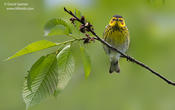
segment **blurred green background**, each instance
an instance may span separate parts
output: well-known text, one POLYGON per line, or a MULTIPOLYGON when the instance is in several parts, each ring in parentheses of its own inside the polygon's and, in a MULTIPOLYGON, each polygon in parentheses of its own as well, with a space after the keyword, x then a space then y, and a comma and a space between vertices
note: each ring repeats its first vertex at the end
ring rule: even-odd
MULTIPOLYGON (((27 55, 5 62, 3 60, 10 56, 28 44, 35 41, 43 39, 60 42, 69 39, 62 36, 44 37, 43 29, 44 25, 48 20, 53 18, 67 16, 63 11, 63 5, 70 9, 76 8, 82 11, 83 14, 92 20, 92 24, 94 24, 95 31, 101 36, 111 17, 116 14, 124 16, 126 20, 126 23, 129 29, 131 38, 131 45, 128 54, 143 62, 170 79, 175 81, 175 42, 175 1, 173 0, 36 0, 1 0, 0 3, 0 78, 0 110, 25 110, 25 104, 22 98, 22 92, 24 77, 25 73, 29 70, 31 66, 41 55, 45 55, 49 52, 52 52, 55 48, 50 49, 27 55), (29 11, 13 10, 8 12, 3 4, 7 2, 24 2, 29 4, 29 6, 34 8, 34 10, 29 11)), ((64 90, 57 98, 51 97, 43 101, 38 105, 34 106, 29 110, 110 110, 175 110, 175 87, 167 84, 144 69, 132 63, 128 62, 124 59, 120 59, 121 73, 119 74, 113 74, 111 75, 108 73, 109 65, 108 57, 106 56, 100 43, 97 42, 86 45, 92 61, 92 71, 89 78, 85 80, 83 70, 79 60, 72 79, 68 85, 64 90)))

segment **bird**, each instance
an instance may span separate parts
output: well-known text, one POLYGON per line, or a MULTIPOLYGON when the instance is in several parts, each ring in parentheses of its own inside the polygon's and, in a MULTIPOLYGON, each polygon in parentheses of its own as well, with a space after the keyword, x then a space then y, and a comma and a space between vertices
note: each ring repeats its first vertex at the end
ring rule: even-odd
MULTIPOLYGON (((130 42, 130 38, 128 29, 125 23, 125 19, 122 16, 118 15, 114 15, 109 22, 109 23, 105 28, 105 32, 104 30, 103 37, 104 41, 105 41, 112 46, 121 52, 124 53, 128 50, 130 42)), ((103 47, 106 53, 109 57, 110 61, 110 66, 109 73, 114 73, 112 72, 120 73, 119 60, 121 56, 119 53, 113 50, 105 45, 103 45, 103 47)))

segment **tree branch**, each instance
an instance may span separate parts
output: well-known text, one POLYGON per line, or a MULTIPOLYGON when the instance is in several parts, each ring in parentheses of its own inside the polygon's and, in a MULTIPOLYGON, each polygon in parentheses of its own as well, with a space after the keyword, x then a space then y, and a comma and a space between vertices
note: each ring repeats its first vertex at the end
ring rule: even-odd
POLYGON ((135 63, 140 66, 144 68, 152 73, 166 82, 171 85, 175 86, 175 82, 173 82, 169 80, 162 75, 155 71, 153 69, 141 62, 128 55, 125 55, 127 54, 121 52, 117 49, 115 48, 105 41, 98 36, 91 27, 93 26, 89 23, 88 23, 87 23, 79 18, 74 14, 71 12, 73 11, 68 10, 65 8, 64 7, 64 11, 71 15, 72 16, 73 16, 74 20, 76 20, 80 22, 84 27, 85 25, 86 30, 92 33, 95 37, 94 39, 99 41, 103 44, 115 51, 121 54, 122 57, 127 59, 129 61, 135 63), (89 24, 89 27, 88 25, 89 24))

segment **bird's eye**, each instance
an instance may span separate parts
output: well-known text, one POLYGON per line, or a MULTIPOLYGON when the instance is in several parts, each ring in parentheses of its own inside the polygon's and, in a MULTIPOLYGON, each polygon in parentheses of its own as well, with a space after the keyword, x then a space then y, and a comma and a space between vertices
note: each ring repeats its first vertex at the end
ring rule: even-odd
POLYGON ((123 22, 123 20, 118 20, 121 22, 123 22))

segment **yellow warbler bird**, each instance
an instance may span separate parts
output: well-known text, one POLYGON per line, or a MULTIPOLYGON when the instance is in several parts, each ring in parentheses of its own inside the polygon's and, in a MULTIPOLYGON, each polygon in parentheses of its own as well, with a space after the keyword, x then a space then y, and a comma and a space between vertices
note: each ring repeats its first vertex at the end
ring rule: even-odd
MULTIPOLYGON (((119 15, 114 15, 107 26, 106 26, 103 36, 104 40, 114 47, 120 51, 124 53, 126 52, 129 46, 129 42, 130 42, 128 29, 125 23, 125 21, 123 17, 119 15)), ((109 72, 111 73, 115 72, 114 71, 118 73, 120 72, 119 63, 120 54, 115 51, 114 51, 106 46, 104 46, 104 48, 105 52, 109 55, 111 64, 110 67, 110 68, 109 72)))

